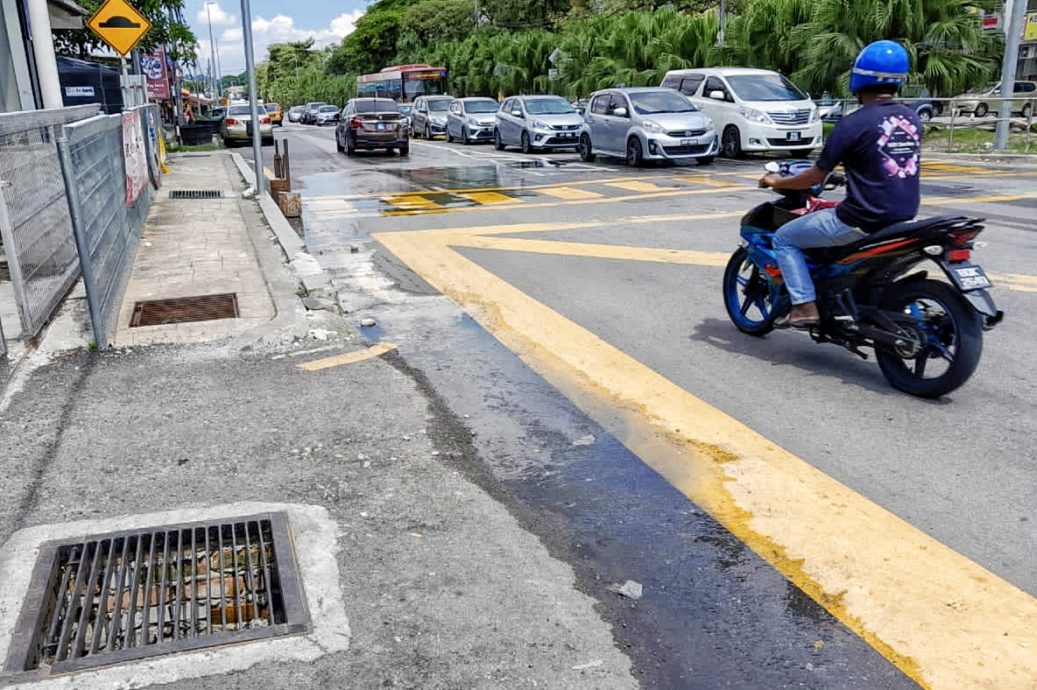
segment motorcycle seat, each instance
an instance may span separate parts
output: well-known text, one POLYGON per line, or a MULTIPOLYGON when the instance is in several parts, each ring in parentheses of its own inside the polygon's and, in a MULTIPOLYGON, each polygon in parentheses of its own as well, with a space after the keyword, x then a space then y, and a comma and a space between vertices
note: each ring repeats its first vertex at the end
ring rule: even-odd
POLYGON ((939 234, 952 228, 978 221, 962 216, 938 216, 930 218, 917 219, 895 223, 849 244, 833 247, 811 249, 807 250, 808 257, 817 262, 833 262, 881 243, 900 238, 906 238, 929 234, 939 234))

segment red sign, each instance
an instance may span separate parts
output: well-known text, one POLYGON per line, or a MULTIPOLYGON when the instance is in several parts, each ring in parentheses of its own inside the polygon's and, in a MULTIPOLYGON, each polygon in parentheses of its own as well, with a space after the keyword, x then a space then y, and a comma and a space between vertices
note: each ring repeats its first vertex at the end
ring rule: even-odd
POLYGON ((145 146, 139 110, 131 110, 122 114, 122 119, 126 196, 125 203, 127 207, 132 206, 148 184, 148 170, 145 146))
POLYGON ((984 14, 981 21, 982 23, 982 28, 988 30, 996 30, 1001 28, 1001 15, 997 12, 992 14, 984 14))
POLYGON ((141 55, 141 68, 147 79, 147 91, 149 99, 158 100, 168 100, 170 96, 170 91, 166 59, 164 51, 160 51, 154 54, 141 55))

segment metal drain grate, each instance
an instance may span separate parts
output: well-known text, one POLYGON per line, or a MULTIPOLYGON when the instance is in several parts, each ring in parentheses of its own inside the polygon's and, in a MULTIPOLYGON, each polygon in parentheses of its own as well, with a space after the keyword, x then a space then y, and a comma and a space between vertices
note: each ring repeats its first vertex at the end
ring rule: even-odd
POLYGON ((169 193, 169 198, 179 200, 198 200, 223 199, 223 192, 219 190, 171 190, 169 193))
POLYGON ((6 669, 13 672, 42 670, 61 673, 200 648, 290 634, 310 629, 310 622, 301 591, 285 513, 272 513, 225 521, 202 522, 92 536, 81 541, 45 543, 38 558, 26 602, 13 637, 6 669))
POLYGON ((240 316, 235 292, 221 294, 136 302, 129 327, 138 327, 234 318, 240 316))

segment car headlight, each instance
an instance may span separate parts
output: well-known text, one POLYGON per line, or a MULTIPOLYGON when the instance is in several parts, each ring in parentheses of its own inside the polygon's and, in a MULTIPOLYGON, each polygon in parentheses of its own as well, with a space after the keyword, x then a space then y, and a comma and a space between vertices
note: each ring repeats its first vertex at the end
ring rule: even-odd
POLYGON ((650 120, 646 120, 642 122, 642 126, 645 131, 652 133, 662 133, 664 130, 662 126, 655 122, 650 120))
POLYGON ((742 116, 751 122, 762 124, 772 124, 772 122, 765 112, 753 108, 742 107, 739 111, 742 116))
POLYGON ((538 120, 534 120, 531 124, 534 129, 550 129, 549 125, 542 121, 538 120))
POLYGON ((467 123, 474 126, 480 126, 480 124, 477 119, 473 116, 469 115, 466 119, 467 123))
POLYGON ((715 124, 711 118, 705 117, 705 128, 706 132, 710 132, 715 130, 715 124))
POLYGON ((812 108, 809 123, 813 123, 817 122, 820 118, 819 110, 815 107, 816 108, 812 108))

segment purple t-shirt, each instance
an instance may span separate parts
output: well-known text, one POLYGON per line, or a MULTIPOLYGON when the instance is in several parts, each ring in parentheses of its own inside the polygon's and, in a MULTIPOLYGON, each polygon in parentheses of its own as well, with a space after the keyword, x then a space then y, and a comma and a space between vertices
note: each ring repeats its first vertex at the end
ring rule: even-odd
POLYGON ((915 111, 897 101, 878 101, 861 108, 841 120, 833 130, 817 162, 819 169, 829 172, 841 163, 845 168, 848 182, 846 199, 837 208, 837 215, 844 223, 872 233, 894 223, 915 218, 920 205, 919 177, 922 128, 915 111))

